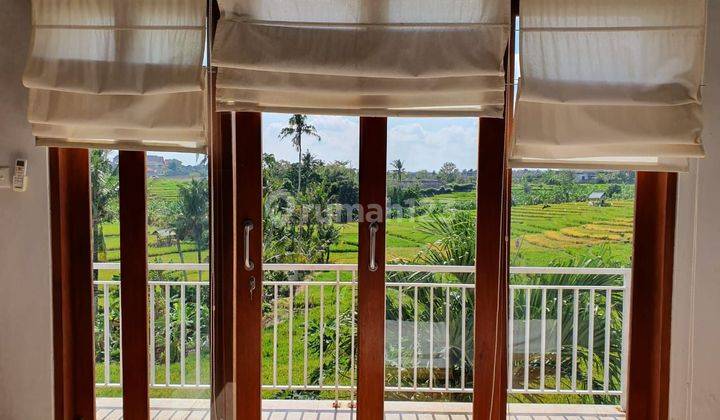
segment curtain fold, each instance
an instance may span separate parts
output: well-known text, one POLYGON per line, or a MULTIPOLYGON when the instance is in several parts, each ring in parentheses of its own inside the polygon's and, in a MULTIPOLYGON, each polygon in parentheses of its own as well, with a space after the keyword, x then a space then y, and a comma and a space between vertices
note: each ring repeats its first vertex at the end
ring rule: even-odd
POLYGON ((38 143, 60 146, 64 143, 85 147, 105 147, 112 144, 135 150, 205 151, 206 102, 203 63, 205 43, 206 3, 199 0, 32 0, 33 28, 31 49, 23 79, 24 85, 30 89, 28 116, 38 143))
POLYGON ((510 164, 514 166, 633 169, 682 171, 687 169, 688 158, 704 157, 702 144, 701 91, 704 61, 706 0, 532 0, 520 2, 520 84, 517 101, 510 164))
POLYGON ((213 52, 213 64, 219 67, 217 100, 219 110, 238 110, 287 112, 294 109, 298 112, 378 116, 405 115, 427 116, 442 115, 502 116, 504 84, 503 62, 509 35, 509 4, 499 0, 364 0, 331 1, 327 0, 222 0, 220 4, 222 15, 218 25, 213 52))

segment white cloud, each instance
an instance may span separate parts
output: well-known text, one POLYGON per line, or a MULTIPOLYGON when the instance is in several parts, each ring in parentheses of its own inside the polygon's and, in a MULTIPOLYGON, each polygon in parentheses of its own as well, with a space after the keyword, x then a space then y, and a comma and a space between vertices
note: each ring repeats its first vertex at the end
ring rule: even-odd
MULTIPOLYGON (((388 123, 388 162, 397 159, 402 160, 409 171, 423 170, 438 170, 444 162, 452 161, 461 169, 476 169, 478 124, 477 118, 389 118, 388 123)), ((304 138, 303 151, 308 150, 314 155, 325 161, 350 161, 353 167, 357 168, 359 163, 359 118, 339 116, 310 116, 310 123, 314 125, 322 138, 320 142, 310 137, 304 138)), ((286 126, 290 115, 265 113, 262 121, 263 148, 265 153, 273 153, 277 158, 293 162, 297 160, 297 153, 288 139, 281 141, 278 137, 280 130, 286 126)), ((196 154, 164 153, 157 153, 167 157, 178 158, 187 164, 196 164, 196 154)))
POLYGON ((402 160, 408 170, 415 171, 423 169, 430 170, 438 170, 444 162, 452 161, 461 169, 474 169, 477 165, 477 119, 464 118, 460 119, 443 118, 441 119, 391 119, 388 132, 388 162, 397 159, 402 160))
MULTIPOLYGON (((303 137, 303 154, 307 149, 314 155, 325 161, 350 161, 353 167, 358 167, 359 153, 359 119, 355 117, 329 116, 311 116, 309 123, 315 126, 321 138, 320 142, 309 136, 303 137)), ((297 152, 288 139, 281 141, 278 137, 279 132, 286 125, 290 115, 276 114, 263 114, 263 148, 265 153, 272 153, 278 158, 293 162, 297 160, 297 152)))

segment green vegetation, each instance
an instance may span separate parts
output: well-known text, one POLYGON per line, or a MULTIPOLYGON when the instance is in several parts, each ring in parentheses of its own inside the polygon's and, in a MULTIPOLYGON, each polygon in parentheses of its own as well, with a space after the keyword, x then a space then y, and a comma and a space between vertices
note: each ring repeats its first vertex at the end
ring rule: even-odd
POLYGON ((112 166, 108 158, 108 151, 104 150, 93 150, 91 154, 91 180, 92 204, 93 248, 93 261, 106 259, 107 247, 104 231, 104 224, 113 221, 117 212, 117 193, 119 181, 117 173, 117 169, 112 166))
MULTIPOLYGON (((607 267, 629 267, 632 250, 633 200, 612 200, 604 207, 594 207, 585 202, 578 202, 544 205, 514 206, 511 211, 511 256, 513 265, 547 266, 560 260, 569 260, 579 254, 608 252, 607 267)), ((387 223, 387 259, 397 261, 412 259, 426 246, 440 239, 417 228, 418 224, 432 219, 434 215, 424 214, 413 218, 390 219, 387 223)), ((357 262, 357 223, 342 224, 339 241, 331 249, 331 262, 353 263, 357 262)), ((468 203, 474 207, 475 196, 474 192, 439 195, 421 200, 421 204, 444 209, 433 214, 449 214, 455 211, 453 206, 466 208, 468 203)), ((466 210, 474 219, 475 210, 466 210)))
MULTIPOLYGON (((633 174, 601 172, 579 183, 571 172, 526 170, 513 175, 511 219, 511 262, 513 266, 557 266, 630 267, 632 245, 634 182, 633 174), (591 205, 587 198, 592 191, 605 193, 604 205, 591 205)), ((324 162, 308 153, 302 154, 302 135, 320 138, 306 119, 294 119, 283 132, 299 153, 297 163, 278 160, 272 155, 264 155, 264 260, 268 263, 356 263, 358 256, 357 212, 352 208, 358 201, 358 174, 347 162, 324 162)), ((446 162, 438 172, 408 172, 401 160, 395 160, 388 171, 389 210, 387 224, 386 251, 389 263, 472 265, 475 257, 475 220, 477 215, 474 170, 459 170, 453 162, 446 162)), ((289 343, 291 335, 293 360, 302 360, 306 344, 310 353, 307 369, 311 382, 318 383, 321 367, 327 382, 334 380, 335 333, 339 328, 340 384, 350 384, 350 345, 352 338, 352 293, 347 275, 340 286, 308 287, 279 286, 277 301, 266 289, 263 307, 263 383, 287 383, 290 376, 299 384, 305 376, 304 366, 297 361, 289 372, 289 343), (340 325, 335 325, 335 291, 339 290, 340 325), (274 348, 278 349, 277 372, 272 372, 274 348), (302 323, 306 299, 308 303, 308 325, 302 323), (277 343, 273 333, 273 317, 277 315, 277 343), (308 329, 310 340, 305 342, 304 328, 308 329), (320 289, 326 298, 320 305, 320 289), (290 329, 291 313, 296 318, 290 329), (291 308, 290 295, 296 297, 291 308)), ((148 250, 151 262, 208 262, 208 192, 207 177, 183 178, 156 177, 148 179, 148 250)), ((207 280, 207 272, 151 272, 152 279, 178 282, 167 291, 157 285, 154 290, 156 376, 159 383, 165 382, 165 362, 170 365, 170 382, 180 382, 181 284, 186 281, 207 280), (170 334, 169 353, 164 345, 166 326, 170 334)), ((97 261, 119 261, 119 228, 117 218, 117 173, 104 152, 93 153, 94 254, 97 261)), ((195 344, 200 345, 202 383, 209 383, 209 287, 200 291, 200 307, 195 307, 197 288, 188 284, 185 294, 186 382, 195 382, 195 344), (199 311, 201 333, 195 338, 195 311, 199 311)), ((111 337, 109 345, 110 377, 115 383, 119 377, 119 295, 117 286, 111 286, 106 298, 101 286, 96 292, 96 329, 102 332, 107 304, 111 337)), ((461 362, 457 338, 462 325, 472 332, 472 318, 463 320, 457 311, 462 297, 452 292, 450 306, 452 323, 451 384, 458 385, 461 362)), ((613 284, 619 280, 610 276, 514 276, 512 281, 527 284, 613 284)), ((445 296, 420 295, 417 317, 428 322, 445 318, 445 296), (431 301, 435 308, 435 318, 430 320, 431 301)), ((618 381, 619 351, 620 299, 613 297, 611 357, 611 381, 618 381)), ((388 292, 387 319, 396 321, 400 306, 406 316, 414 316, 411 295, 392 290, 388 292)), ((387 275, 392 282, 415 281, 470 282, 471 275, 424 275, 396 273, 387 275)), ((266 273, 266 280, 284 281, 290 278, 307 282, 334 279, 334 273, 298 273, 266 273)), ((333 398, 332 393, 294 391, 263 393, 268 398, 333 398)), ((208 397, 208 391, 153 389, 152 397, 208 397)), ((556 402, 613 402, 612 398, 592 397, 533 397, 556 402)), ((104 378, 104 339, 99 333, 96 338, 98 382, 104 378)), ((97 280, 118 279, 120 273, 112 269, 97 272, 97 280)), ((197 166, 187 169, 175 162, 173 173, 200 173, 197 166)), ((539 317, 538 295, 532 294, 531 319, 539 317)), ((604 297, 597 296, 598 318, 604 319, 604 297)), ((433 372, 421 369, 419 382, 428 381, 433 372)), ((116 396, 119 390, 100 389, 97 395, 116 396)), ((463 400, 461 395, 415 397, 463 400)), ((515 305, 516 317, 525 318, 523 304, 515 305)), ((388 382, 397 383, 396 370, 388 369, 388 382)), ((549 294, 547 307, 555 309, 557 296, 549 294)), ((533 376, 538 370, 539 360, 533 355, 531 370, 533 376)), ((587 325, 587 309, 580 311, 580 325, 587 325)), ((571 322, 564 322, 562 337, 569 335, 571 322)), ((588 331, 579 331, 580 344, 587 339, 588 331)), ((472 313, 473 300, 467 299, 467 310, 472 313)), ((564 339, 563 357, 570 354, 564 339)), ((588 367, 579 365, 581 382, 582 376, 588 367)), ((392 398, 409 398, 404 393, 392 398)), ((471 341, 466 352, 472 354, 471 341)), ((557 379, 550 376, 546 385, 557 379)), ((518 401, 534 400, 528 396, 518 401)), ((588 351, 580 348, 581 357, 588 351)))
MULTIPOLYGON (((569 260, 579 253, 604 251, 609 254, 608 266, 629 267, 632 241, 634 184, 586 184, 570 183, 566 185, 544 184, 537 183, 513 184, 513 197, 519 197, 524 201, 537 201, 536 197, 528 200, 523 194, 536 194, 551 199, 558 196, 578 195, 578 201, 516 205, 512 207, 511 249, 513 265, 543 266, 562 259, 569 260), (616 186, 622 191, 602 207, 591 206, 583 198, 593 191, 607 191, 616 186)), ((288 226, 288 220, 296 223, 302 215, 298 214, 288 219, 278 219, 266 224, 266 262, 328 262, 353 263, 357 261, 357 226, 356 222, 324 223, 314 227, 310 221, 298 227, 288 226), (323 243, 311 243, 303 249, 293 250, 291 236, 295 236, 295 243, 303 243, 308 234, 325 236, 323 243), (311 254, 323 255, 316 259, 311 254), (303 226, 312 226, 303 232, 303 226)), ((148 227, 149 253, 152 262, 190 262, 207 261, 207 220, 205 215, 195 228, 196 235, 181 235, 180 242, 163 237, 163 233, 172 235, 172 218, 183 214, 178 209, 183 188, 195 188, 193 200, 207 193, 207 183, 196 181, 192 187, 192 180, 158 178, 148 180, 148 197, 150 226, 148 227)), ((439 194, 417 199, 416 204, 402 217, 390 218, 387 223, 387 258, 392 261, 410 261, 424 247, 439 239, 417 229, 418 224, 430 220, 431 214, 448 214, 454 211, 468 211, 475 214, 475 191, 439 194)), ((356 173, 346 162, 323 163, 306 154, 303 165, 307 184, 304 189, 306 195, 296 202, 318 203, 327 211, 320 216, 328 216, 333 204, 350 205, 356 201, 358 192, 356 173)), ((269 154, 265 159, 265 179, 266 197, 272 197, 272 192, 295 187, 292 177, 297 165, 279 161, 269 154)), ((98 261, 119 261, 119 229, 116 218, 105 216, 95 226, 104 239, 103 251, 98 256, 98 261)), ((401 165, 401 173, 395 166, 389 176, 400 181, 406 172, 401 165)), ((288 204, 281 199, 277 199, 276 209, 288 204)), ((116 213, 117 203, 110 200, 109 208, 116 213)), ((191 222, 194 217, 191 212, 185 222, 191 222)), ((208 204, 204 201, 198 204, 205 209, 208 204)), ((111 278, 106 271, 101 278, 111 278)), ((413 187, 409 186, 398 190, 407 191, 413 187)), ((389 193, 398 188, 392 184, 389 193)), ((189 227, 180 230, 189 233, 189 227)))

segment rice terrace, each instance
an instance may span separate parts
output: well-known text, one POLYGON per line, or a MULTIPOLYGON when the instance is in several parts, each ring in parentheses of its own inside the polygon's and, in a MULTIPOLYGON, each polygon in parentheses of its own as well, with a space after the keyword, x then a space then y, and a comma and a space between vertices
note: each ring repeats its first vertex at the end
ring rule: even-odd
MULTIPOLYGON (((593 206, 584 201, 553 204, 515 205, 511 210, 511 245, 513 265, 543 266, 557 260, 559 256, 571 256, 580 251, 603 250, 611 254, 617 266, 629 266, 632 249, 632 239, 634 202, 629 199, 609 200, 603 207, 593 206)), ((423 247, 439 239, 418 229, 418 225, 428 216, 417 216, 413 218, 390 219, 387 223, 387 254, 389 260, 413 258, 423 247)), ((341 223, 339 242, 331 247, 330 263, 355 263, 357 259, 357 223, 341 223)), ((180 262, 180 254, 175 244, 161 244, 157 239, 158 227, 148 226, 149 254, 151 262, 180 262)), ((445 204, 447 211, 462 211, 454 208, 475 208, 475 191, 443 194, 423 199, 420 204, 445 204)), ((151 202, 175 202, 178 198, 178 189, 186 180, 150 180, 148 191, 151 202)), ((116 221, 104 224, 103 228, 107 251, 105 261, 119 261, 119 228, 116 221)), ((198 262, 196 246, 188 241, 180 244, 184 262, 198 262)), ((207 260, 207 248, 201 249, 202 261, 207 260)), ((604 190, 607 185, 593 185, 597 189, 604 190)), ((467 210, 473 214, 475 210, 467 210)))

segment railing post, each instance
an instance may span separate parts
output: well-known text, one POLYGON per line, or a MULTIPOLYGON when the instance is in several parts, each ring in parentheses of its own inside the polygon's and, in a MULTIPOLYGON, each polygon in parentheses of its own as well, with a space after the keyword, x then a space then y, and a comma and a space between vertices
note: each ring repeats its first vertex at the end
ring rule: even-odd
MULTIPOLYGON (((595 274, 607 276, 623 276, 623 285, 602 286, 598 285, 568 286, 556 285, 539 285, 523 284, 509 286, 507 301, 509 309, 508 313, 507 344, 502 345, 507 347, 508 358, 502 362, 507 368, 504 379, 508 384, 507 391, 518 393, 529 392, 550 395, 555 395, 575 392, 574 395, 609 395, 621 397, 621 408, 625 408, 627 388, 627 372, 630 328, 628 322, 623 322, 621 334, 621 386, 611 388, 609 374, 606 370, 603 389, 594 389, 590 391, 576 387, 561 387, 560 381, 548 389, 546 385, 547 374, 545 364, 541 362, 540 373, 541 382, 537 387, 527 382, 527 374, 522 374, 522 386, 513 388, 513 325, 520 321, 524 337, 523 352, 524 356, 519 359, 523 372, 532 367, 528 362, 527 356, 531 342, 532 332, 538 328, 530 316, 528 298, 534 293, 540 293, 542 298, 540 322, 541 340, 540 355, 547 361, 548 325, 547 313, 549 292, 557 292, 557 330, 562 332, 563 290, 574 297, 576 293, 604 291, 606 295, 606 308, 615 307, 620 300, 612 294, 622 291, 624 303, 628 303, 631 298, 631 274, 630 269, 606 268, 540 267, 512 267, 512 273, 536 274, 563 274, 572 275, 595 274), (525 294, 522 298, 517 297, 525 311, 522 317, 516 319, 514 310, 517 290, 522 290, 525 294)), ((301 382, 278 383, 277 375, 278 367, 278 346, 277 342, 278 310, 277 306, 278 288, 283 284, 273 281, 266 282, 264 286, 274 290, 275 304, 273 310, 273 368, 271 381, 260 386, 267 390, 286 390, 299 387, 309 390, 336 392, 335 406, 339 407, 340 392, 350 392, 350 408, 354 408, 356 371, 355 356, 357 352, 355 334, 355 316, 358 266, 353 264, 265 264, 262 268, 265 272, 282 271, 335 271, 335 281, 320 281, 317 285, 320 289, 320 338, 325 335, 325 287, 334 290, 334 316, 336 325, 341 325, 341 287, 352 287, 350 313, 352 313, 350 347, 350 384, 341 383, 338 359, 342 357, 340 342, 340 331, 336 330, 333 338, 335 345, 331 353, 326 353, 326 348, 321 344, 319 360, 324 360, 324 355, 335 358, 335 381, 326 382, 327 374, 321 367, 321 379, 317 385, 311 384, 304 374, 301 382), (352 282, 341 282, 342 273, 352 274, 352 282)), ((417 368, 418 346, 418 290, 424 288, 430 290, 440 289, 447 300, 439 306, 444 307, 445 315, 450 313, 450 305, 462 305, 462 320, 466 312, 466 291, 470 289, 474 293, 475 285, 469 284, 429 283, 403 283, 392 282, 384 284, 386 288, 399 289, 397 304, 405 294, 413 303, 412 311, 402 308, 402 314, 398 316, 398 329, 404 329, 402 322, 414 323, 413 331, 408 331, 413 337, 413 359, 412 386, 404 386, 400 383, 389 387, 383 387, 385 391, 432 393, 442 392, 453 393, 466 393, 474 391, 466 386, 466 378, 462 375, 460 387, 451 387, 446 377, 445 384, 435 379, 434 384, 418 386, 417 368), (461 291, 463 299, 458 302, 452 302, 447 298, 455 288, 461 291)), ((155 342, 165 334, 166 355, 170 352, 170 314, 172 302, 170 298, 170 288, 180 288, 180 305, 181 329, 187 319, 182 320, 183 314, 187 314, 187 303, 183 297, 187 293, 181 290, 192 286, 199 290, 194 299, 197 308, 203 305, 197 303, 202 294, 202 287, 210 287, 210 281, 180 283, 169 281, 149 281, 151 307, 153 307, 155 288, 159 287, 165 296, 165 308, 162 313, 165 318, 165 331, 152 331, 158 334, 157 338, 151 335, 150 340, 155 342)), ((474 266, 437 266, 391 265, 387 271, 400 272, 446 273, 465 273, 474 271, 474 266)), ((206 388, 212 385, 200 382, 196 365, 195 370, 195 383, 182 380, 170 381, 170 361, 166 358, 165 363, 165 383, 158 384, 156 379, 151 376, 150 387, 155 386, 169 388, 206 388)), ((207 272, 210 267, 206 264, 149 263, 148 268, 153 271, 202 270, 207 272)), ((93 282, 98 288, 97 293, 107 295, 109 288, 121 286, 119 280, 93 282)), ((93 270, 117 270, 119 263, 93 263, 93 270)), ((609 346, 610 327, 606 327, 605 370, 610 365, 609 346)), ((561 353, 554 356, 555 362, 555 377, 561 377, 561 353)), ((98 381, 97 386, 116 387, 121 384, 109 382, 109 374, 104 381, 98 381)), ((106 343, 110 341, 109 328, 106 318, 103 328, 103 337, 106 343)), ((199 338, 202 333, 197 311, 194 316, 196 323, 194 329, 199 338)), ((623 318, 630 319, 630 304, 623 306, 623 318)), ((463 323, 462 342, 461 352, 467 348, 463 323)), ((557 349, 562 349, 562 340, 559 335, 555 337, 557 349)), ((565 356, 577 352, 578 345, 573 345, 572 349, 566 351, 565 356)), ((437 309, 431 297, 430 314, 436 313, 437 309)), ((187 330, 181 333, 180 347, 187 338, 187 330)), ((308 365, 309 351, 302 358, 303 366, 308 365)), ((607 310, 605 326, 610 325, 609 319, 611 311, 607 310)), ((185 376, 182 372, 185 363, 180 361, 181 379, 185 376)), ((297 329, 301 325, 291 319, 289 320, 297 329)), ((403 340, 402 331, 398 331, 397 340, 403 340)), ((293 290, 290 299, 292 303, 297 295, 293 290)), ((201 354, 201 350, 195 342, 196 354, 201 354)), ((291 282, 290 285, 301 286, 303 282, 291 282)), ((104 362, 104 369, 109 370, 108 360, 104 362)), ((150 312, 151 324, 154 317, 159 316, 150 312)), ((445 352, 447 358, 447 349, 450 343, 446 342, 445 352)), ((309 343, 310 335, 304 342, 309 343)), ((446 329, 443 338, 449 333, 446 329)), ((292 364, 300 363, 293 359, 292 364)), ((431 296, 439 293, 429 292, 431 296)), ((575 301, 573 297, 573 315, 575 301)), ((465 360, 464 354, 461 360, 465 360)))
POLYGON ((621 356, 621 394, 620 405, 622 411, 626 411, 627 405, 627 379, 629 346, 630 336, 630 313, 632 298, 632 283, 630 279, 631 274, 629 270, 626 270, 623 275, 623 306, 621 356))

